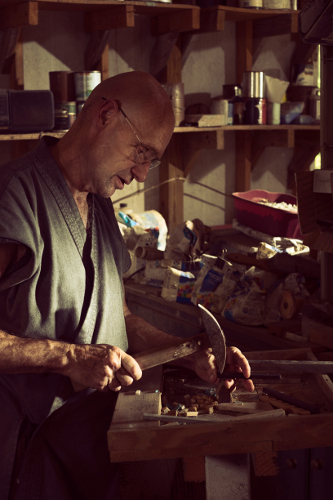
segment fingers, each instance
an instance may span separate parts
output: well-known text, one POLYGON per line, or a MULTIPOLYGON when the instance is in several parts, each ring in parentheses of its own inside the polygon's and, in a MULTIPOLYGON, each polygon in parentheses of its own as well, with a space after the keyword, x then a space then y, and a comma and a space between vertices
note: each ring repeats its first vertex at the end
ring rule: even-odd
POLYGON ((138 380, 142 377, 142 372, 140 367, 134 358, 119 349, 120 359, 120 367, 113 367, 112 381, 108 385, 108 389, 116 392, 120 391, 122 386, 128 386, 132 384, 134 380, 138 380))
MULTIPOLYGON (((228 370, 233 371, 238 371, 243 373, 246 379, 241 379, 244 386, 249 392, 253 392, 255 387, 252 380, 248 379, 251 375, 251 368, 249 363, 247 359, 243 353, 239 349, 235 347, 227 347, 227 353, 226 362, 229 366, 228 365, 228 370)), ((225 385, 229 389, 233 386, 234 381, 228 380, 225 385)))

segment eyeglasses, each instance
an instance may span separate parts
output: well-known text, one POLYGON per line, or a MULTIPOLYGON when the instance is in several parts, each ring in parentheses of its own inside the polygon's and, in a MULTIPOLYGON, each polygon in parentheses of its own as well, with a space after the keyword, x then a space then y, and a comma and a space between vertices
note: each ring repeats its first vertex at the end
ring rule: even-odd
MULTIPOLYGON (((134 162, 141 165, 141 164, 150 163, 150 165, 149 170, 153 169, 157 167, 161 164, 161 161, 155 158, 151 159, 150 160, 147 156, 148 154, 152 154, 142 143, 133 126, 125 113, 122 108, 118 105, 120 111, 126 120, 137 140, 140 145, 140 148, 143 150, 138 153, 134 159, 134 162)), ((104 100, 108 100, 107 98, 103 97, 101 98, 104 100)))

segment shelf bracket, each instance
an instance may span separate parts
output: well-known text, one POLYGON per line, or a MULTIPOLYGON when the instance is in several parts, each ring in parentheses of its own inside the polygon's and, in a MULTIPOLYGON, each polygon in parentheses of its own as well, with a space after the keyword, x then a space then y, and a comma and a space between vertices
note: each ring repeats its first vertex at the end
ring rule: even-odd
POLYGON ((26 3, 17 4, 7 7, 0 9, 0 30, 4 30, 7 28, 15 28, 23 26, 31 25, 33 26, 38 25, 38 2, 24 2, 26 3))
POLYGON ((134 12, 134 5, 120 5, 109 9, 94 11, 86 13, 84 17, 84 30, 88 33, 96 31, 104 31, 128 27, 135 27, 134 12))
POLYGON ((163 16, 159 16, 152 18, 151 23, 151 31, 153 36, 157 36, 172 32, 177 32, 179 33, 185 31, 196 30, 200 28, 200 8, 194 9, 182 10, 176 13, 164 14, 163 16))

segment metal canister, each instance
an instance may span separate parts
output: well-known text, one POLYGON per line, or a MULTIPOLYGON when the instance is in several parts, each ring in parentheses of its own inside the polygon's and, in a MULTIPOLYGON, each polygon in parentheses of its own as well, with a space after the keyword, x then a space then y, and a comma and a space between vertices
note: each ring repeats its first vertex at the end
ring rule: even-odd
POLYGON ((263 0, 239 0, 239 7, 244 8, 250 8, 259 9, 263 7, 263 0))
POLYGON ((68 131, 71 126, 74 122, 76 118, 76 101, 68 102, 55 103, 54 108, 55 106, 55 125, 54 129, 59 130, 68 131))
POLYGON ((74 72, 75 92, 77 101, 85 101, 89 96, 93 90, 101 81, 101 71, 84 71, 82 72, 74 72))
POLYGON ((267 103, 266 99, 258 98, 249 98, 244 100, 244 124, 252 124, 265 125, 267 122, 267 103))
POLYGON ((67 71, 49 71, 49 76, 50 90, 52 91, 54 98, 54 102, 70 102, 75 100, 75 92, 74 83, 73 72, 67 71))
POLYGON ((242 87, 243 91, 243 96, 246 98, 261 98, 261 99, 265 97, 264 76, 264 72, 254 71, 248 71, 243 73, 243 83, 242 87))
POLYGON ((185 116, 184 90, 184 83, 181 82, 177 83, 167 83, 162 85, 171 99, 174 111, 175 119, 175 126, 179 126, 184 120, 185 116))

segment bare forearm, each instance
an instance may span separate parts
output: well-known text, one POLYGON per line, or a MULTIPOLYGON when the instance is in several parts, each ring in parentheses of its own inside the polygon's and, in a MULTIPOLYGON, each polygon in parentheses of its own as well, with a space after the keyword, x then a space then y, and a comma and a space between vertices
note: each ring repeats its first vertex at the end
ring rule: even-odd
POLYGON ((14 374, 23 373, 37 373, 50 372, 66 374, 66 369, 68 368, 73 357, 73 350, 71 345, 64 342, 53 341, 46 339, 36 339, 19 337, 0 331, 0 373, 14 374))

